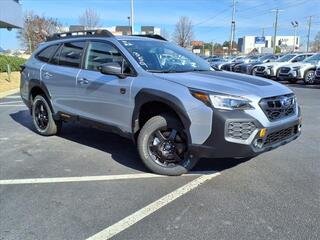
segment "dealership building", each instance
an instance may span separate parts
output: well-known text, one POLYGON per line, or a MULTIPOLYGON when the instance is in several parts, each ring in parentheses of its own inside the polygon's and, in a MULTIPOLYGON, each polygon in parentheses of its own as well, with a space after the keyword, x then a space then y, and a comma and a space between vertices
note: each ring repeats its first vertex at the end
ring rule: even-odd
MULTIPOLYGON (((272 53, 273 49, 273 41, 274 37, 272 36, 265 36, 261 37, 257 36, 245 36, 243 37, 238 39, 238 51, 242 52, 246 54, 247 54, 253 51, 257 51, 260 53, 272 53)), ((280 47, 281 51, 284 52, 288 52, 293 51, 293 49, 297 50, 299 49, 300 41, 300 37, 298 36, 277 36, 276 39, 276 46, 280 47)))

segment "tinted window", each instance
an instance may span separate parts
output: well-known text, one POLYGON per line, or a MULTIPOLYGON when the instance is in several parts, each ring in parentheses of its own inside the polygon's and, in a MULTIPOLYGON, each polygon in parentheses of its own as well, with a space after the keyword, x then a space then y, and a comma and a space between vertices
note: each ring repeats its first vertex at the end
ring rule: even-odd
POLYGON ((306 55, 301 55, 297 56, 294 60, 298 62, 299 62, 305 59, 306 57, 306 55))
POLYGON ((85 47, 85 42, 71 42, 67 43, 64 43, 64 44, 61 50, 59 58, 59 62, 58 64, 60 65, 72 67, 80 67, 82 58, 83 50, 85 47))
POLYGON ((36 58, 40 60, 41 61, 45 62, 49 62, 49 61, 51 57, 55 52, 57 49, 59 45, 53 45, 51 46, 50 46, 41 51, 39 54, 37 54, 36 58))
POLYGON ((119 51, 113 46, 111 44, 100 42, 91 42, 89 44, 84 68, 88 70, 93 70, 97 71, 98 69, 97 68, 102 65, 106 63, 117 62, 122 65, 123 58, 119 51))

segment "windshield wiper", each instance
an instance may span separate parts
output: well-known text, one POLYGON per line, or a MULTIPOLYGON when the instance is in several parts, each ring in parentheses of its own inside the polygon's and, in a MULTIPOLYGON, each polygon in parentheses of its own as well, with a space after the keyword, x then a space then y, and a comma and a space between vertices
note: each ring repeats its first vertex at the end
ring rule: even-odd
POLYGON ((148 72, 157 73, 183 73, 188 72, 203 71, 208 71, 210 70, 198 69, 190 69, 181 71, 175 70, 147 70, 148 72))

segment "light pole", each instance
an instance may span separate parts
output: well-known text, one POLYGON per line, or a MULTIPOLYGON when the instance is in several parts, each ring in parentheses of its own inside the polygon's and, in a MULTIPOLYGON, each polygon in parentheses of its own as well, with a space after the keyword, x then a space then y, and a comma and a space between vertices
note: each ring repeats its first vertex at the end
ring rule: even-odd
POLYGON ((134 0, 131 0, 131 19, 130 17, 131 21, 131 33, 134 34, 134 0))
POLYGON ((128 21, 128 26, 131 32, 131 36, 132 34, 131 22, 130 18, 131 20, 130 16, 127 17, 128 21))
POLYGON ((297 21, 291 21, 291 23, 294 29, 294 33, 293 44, 293 52, 295 52, 296 44, 296 33, 298 26, 299 25, 297 21))

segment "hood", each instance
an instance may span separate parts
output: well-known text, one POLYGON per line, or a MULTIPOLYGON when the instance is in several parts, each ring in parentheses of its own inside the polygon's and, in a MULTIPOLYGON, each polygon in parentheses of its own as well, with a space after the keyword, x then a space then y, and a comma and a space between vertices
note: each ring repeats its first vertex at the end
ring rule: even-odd
POLYGON ((306 67, 311 65, 313 64, 301 62, 296 62, 294 63, 284 65, 284 67, 303 67, 301 68, 306 67))
POLYGON ((176 73, 153 73, 154 76, 183 85, 187 87, 206 91, 222 93, 223 94, 228 94, 238 96, 245 96, 255 98, 262 98, 267 97, 287 94, 292 92, 290 89, 279 83, 267 79, 229 72, 219 71, 206 71, 204 72, 198 72, 176 73))
POLYGON ((257 66, 262 66, 266 67, 270 66, 277 67, 283 66, 289 64, 289 62, 270 62, 266 63, 260 64, 257 66))

